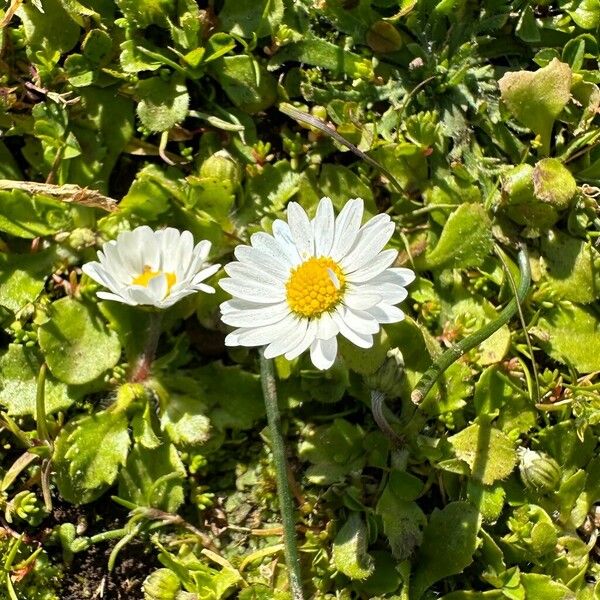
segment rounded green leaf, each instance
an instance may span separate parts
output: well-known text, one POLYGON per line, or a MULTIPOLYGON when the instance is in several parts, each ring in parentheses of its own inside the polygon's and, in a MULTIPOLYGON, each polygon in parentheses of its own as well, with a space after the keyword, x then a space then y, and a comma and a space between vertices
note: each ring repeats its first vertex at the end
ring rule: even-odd
POLYGON ((93 380, 117 364, 121 354, 121 346, 116 333, 107 329, 95 310, 83 303, 67 296, 52 304, 48 314, 50 318, 39 330, 39 342, 50 370, 55 377, 68 384, 83 384, 93 380))

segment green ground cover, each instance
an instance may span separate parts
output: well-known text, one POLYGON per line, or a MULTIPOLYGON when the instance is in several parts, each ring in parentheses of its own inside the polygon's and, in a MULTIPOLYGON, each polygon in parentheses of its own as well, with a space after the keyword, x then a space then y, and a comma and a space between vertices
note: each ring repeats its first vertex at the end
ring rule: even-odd
POLYGON ((399 250, 397 265, 415 270, 401 323, 386 325, 370 351, 341 343, 338 361, 326 372, 315 370, 308 356, 275 360, 306 596, 318 599, 599 600, 600 454, 599 210, 600 182, 599 0, 417 0, 13 0, 4 4, 0 45, 0 598, 26 600, 142 599, 151 600, 289 599, 276 486, 256 350, 224 347, 227 328, 219 319, 219 304, 229 298, 212 277, 216 295, 194 294, 165 311, 157 357, 148 380, 132 383, 130 373, 143 348, 150 315, 142 310, 97 298, 98 285, 80 271, 104 242, 140 225, 175 227, 212 242, 211 262, 228 263, 235 247, 284 216, 288 201, 298 201, 312 216, 320 197, 329 196, 338 212, 350 198, 363 197, 368 217, 387 212, 397 226, 389 246, 399 250), (410 396, 433 360, 504 314, 507 322, 452 363, 417 407, 410 396), (372 413, 372 388, 387 394, 383 430, 372 413))

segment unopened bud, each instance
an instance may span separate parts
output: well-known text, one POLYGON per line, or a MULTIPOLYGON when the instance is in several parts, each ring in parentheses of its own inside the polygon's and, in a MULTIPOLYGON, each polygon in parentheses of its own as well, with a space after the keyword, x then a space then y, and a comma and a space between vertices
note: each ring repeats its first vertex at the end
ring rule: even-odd
POLYGON ((519 463, 519 469, 522 481, 529 490, 540 493, 547 493, 557 488, 561 476, 560 464, 546 453, 534 451, 526 448, 521 447, 518 449, 519 463))
POLYGON ((401 351, 397 348, 392 348, 387 353, 386 358, 381 366, 372 374, 365 377, 365 382, 370 389, 380 391, 388 397, 396 397, 400 395, 404 376, 404 360, 401 351))
POLYGON ((555 224, 559 217, 561 212, 568 208, 576 192, 576 181, 570 172, 559 160, 552 158, 541 159, 534 167, 525 163, 515 167, 505 174, 502 183, 502 201, 501 205, 506 214, 516 223, 530 227, 547 228, 555 224))
POLYGON ((199 171, 199 177, 202 179, 208 179, 227 187, 231 192, 235 192, 239 188, 242 178, 242 171, 240 166, 227 150, 221 149, 206 159, 201 165, 199 171))

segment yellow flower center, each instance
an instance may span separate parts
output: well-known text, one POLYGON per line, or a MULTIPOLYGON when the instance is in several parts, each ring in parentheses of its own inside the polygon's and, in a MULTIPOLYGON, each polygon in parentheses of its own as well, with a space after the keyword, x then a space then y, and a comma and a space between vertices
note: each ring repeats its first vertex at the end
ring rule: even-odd
POLYGON ((341 268, 329 257, 313 257, 300 265, 292 271, 286 285, 286 293, 287 301, 292 311, 301 316, 311 318, 330 310, 338 304, 342 297, 345 285, 345 278, 341 268))
POLYGON ((167 284, 167 294, 169 294, 172 287, 176 282, 176 276, 173 272, 152 271, 150 266, 146 265, 144 267, 143 273, 133 279, 132 284, 147 287, 152 279, 156 277, 164 274, 166 276, 167 284))

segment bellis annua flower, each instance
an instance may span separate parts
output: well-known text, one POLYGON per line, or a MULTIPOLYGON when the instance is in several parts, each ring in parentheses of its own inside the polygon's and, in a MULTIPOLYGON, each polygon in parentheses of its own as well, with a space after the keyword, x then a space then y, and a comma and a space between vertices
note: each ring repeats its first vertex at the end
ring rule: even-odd
POLYGON ((391 323, 403 320, 404 314, 396 305, 407 297, 406 286, 414 280, 414 272, 405 268, 390 268, 397 255, 397 250, 383 250, 395 230, 388 214, 379 214, 361 227, 364 202, 360 199, 349 200, 336 219, 330 198, 323 198, 318 206, 315 218, 311 221, 299 204, 292 202, 287 207, 288 224, 279 219, 274 222, 272 235, 262 232, 251 235, 251 246, 238 246, 235 251, 236 260, 224 267, 229 276, 218 283, 234 297, 221 305, 223 322, 236 328, 224 341, 229 346, 265 346, 265 358, 283 355, 290 360, 310 348, 311 361, 318 369, 328 369, 337 356, 337 337, 339 333, 359 347, 368 348, 373 345, 373 335, 379 331, 381 323, 391 323))
POLYGON ((207 265, 206 261, 212 243, 204 240, 195 245, 192 234, 188 231, 181 232, 173 228, 154 231, 149 226, 142 226, 130 231, 120 233, 117 238, 104 244, 102 250, 98 252, 99 262, 89 262, 82 267, 83 272, 97 282, 108 288, 109 292, 101 291, 97 294, 102 299, 118 301, 130 305, 147 305, 163 309, 171 306, 184 297, 199 291, 214 293, 215 289, 202 282, 219 270, 220 265, 207 265))

